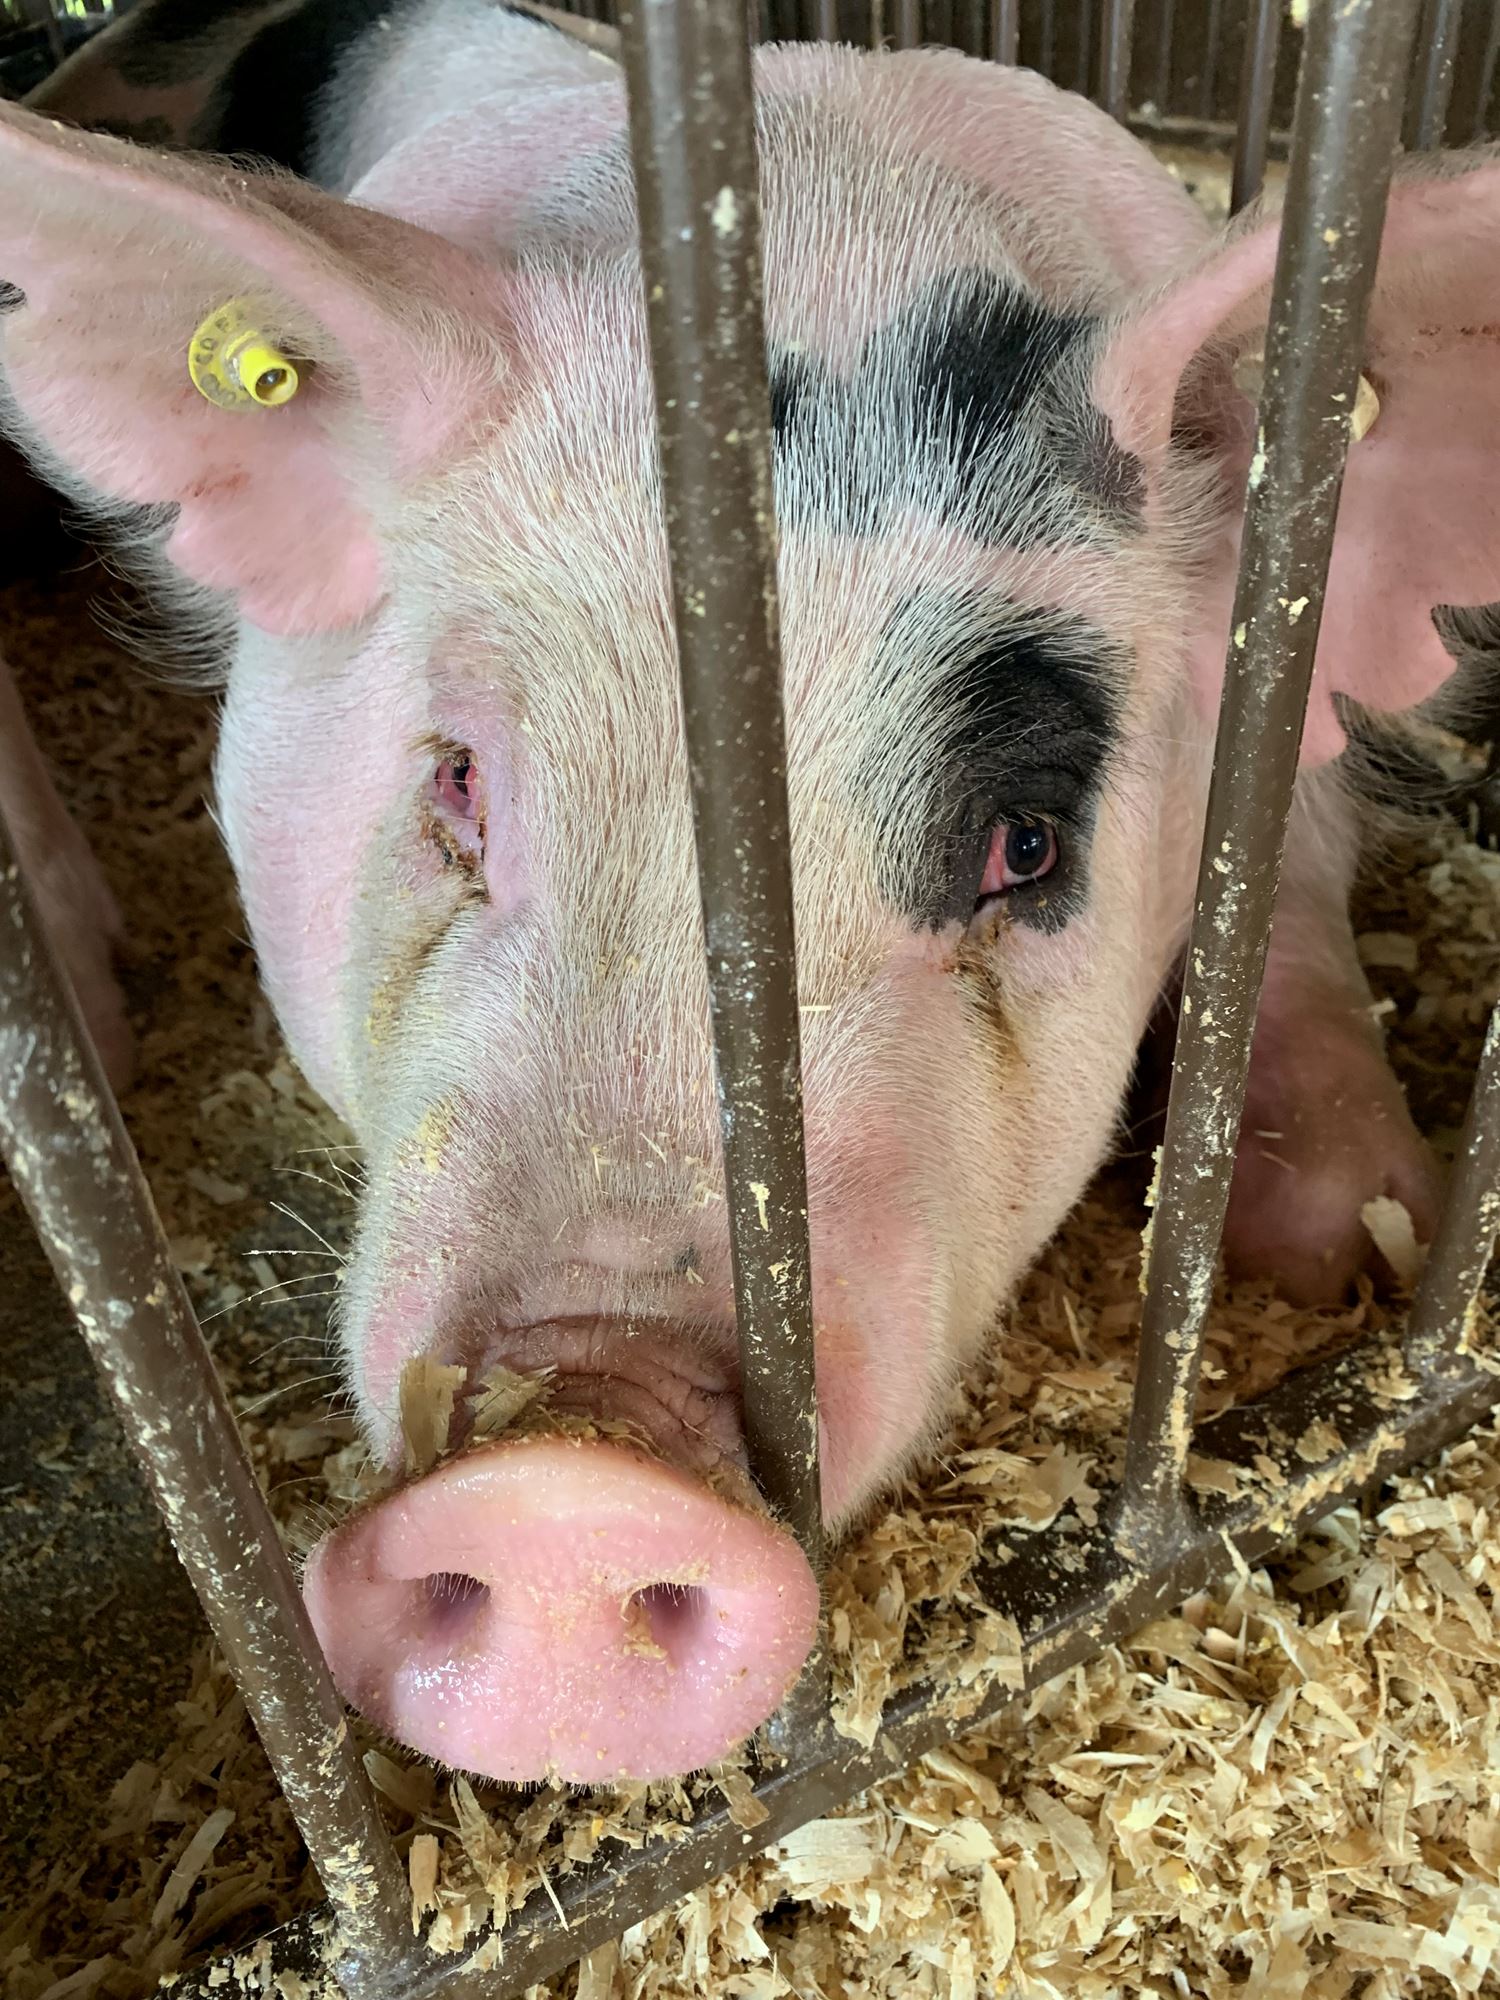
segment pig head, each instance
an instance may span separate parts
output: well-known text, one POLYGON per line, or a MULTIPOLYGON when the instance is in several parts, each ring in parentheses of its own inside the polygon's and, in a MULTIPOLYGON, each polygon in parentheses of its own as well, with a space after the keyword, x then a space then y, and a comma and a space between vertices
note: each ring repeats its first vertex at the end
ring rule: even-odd
MULTIPOLYGON (((362 77, 321 166, 328 189, 70 135, 14 111, 0 121, 0 269, 22 296, 0 325, 12 427, 52 478, 118 524, 196 633, 230 620, 218 800, 267 985, 300 1062, 363 1142, 368 1180, 338 1316, 350 1383, 376 1452, 400 1464, 402 1378, 423 1356, 464 1369, 470 1418, 486 1377, 551 1369, 551 1409, 607 1434, 534 1436, 459 1453, 334 1533, 309 1563, 308 1600, 340 1685, 399 1737, 447 1761, 503 1778, 654 1776, 712 1759, 770 1712, 802 1665, 817 1614, 815 1580, 745 1479, 708 1009, 621 87, 607 64, 536 25, 487 11, 485 96, 417 116, 400 77, 420 38, 362 77), (216 408, 187 379, 194 329, 229 300, 299 371, 284 407, 216 408), (124 326, 132 365, 99 368, 100 340, 124 326)), ((1182 190, 1107 118, 1031 76, 950 57, 800 49, 759 57, 765 235, 824 1503, 833 1526, 853 1520, 931 1433, 951 1384, 1110 1146, 1141 1031, 1186 934, 1252 417, 1233 372, 1264 326, 1275 218, 1212 239, 1182 190)), ((1297 921, 1284 1010, 1296 1018, 1304 961, 1350 1016, 1335 1035, 1415 1185, 1420 1153, 1341 956, 1305 945, 1310 911, 1331 908, 1340 698, 1402 708, 1446 677, 1431 607, 1500 598, 1494 503, 1497 167, 1486 154, 1397 190, 1371 338, 1383 416, 1352 459, 1287 884, 1297 921)))

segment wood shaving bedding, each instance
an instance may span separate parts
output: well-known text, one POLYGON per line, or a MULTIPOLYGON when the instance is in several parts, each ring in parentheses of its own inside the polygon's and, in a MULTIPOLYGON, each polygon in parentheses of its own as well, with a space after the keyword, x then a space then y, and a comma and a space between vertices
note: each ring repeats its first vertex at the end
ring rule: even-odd
MULTIPOLYGON (((1339 1507, 1283 1558, 1238 1576, 1029 1697, 1000 1724, 940 1751, 605 1947, 538 1996, 721 1996, 1259 1996, 1373 2000, 1500 1991, 1500 1443, 1490 1428, 1387 1487, 1364 1508, 1339 1507)), ((273 1504, 294 1541, 372 1491, 374 1475, 349 1419, 325 1396, 321 1360, 260 1353, 259 1320, 280 1298, 336 1288, 340 1217, 358 1175, 344 1138, 287 1063, 237 933, 231 887, 203 811, 209 720, 203 707, 132 684, 60 587, 11 594, 39 657, 103 662, 104 709, 80 724, 71 690, 58 689, 51 733, 86 818, 105 823, 132 932, 159 980, 129 1119, 212 1336, 273 1504), (161 910, 156 862, 202 886, 190 909, 161 910), (267 1190, 297 1213, 268 1229, 267 1190), (271 1178, 290 1164, 319 1187, 271 1178)), ((1119 1466, 1139 1313, 1140 1234, 1149 1161, 1139 1158, 1103 1177, 1032 1277, 988 1363, 957 1398, 953 1434, 832 1568, 828 1596, 840 1727, 869 1741, 882 1700, 917 1672, 1015 1675, 1015 1633, 977 1622, 970 1582, 977 1550, 1089 1519, 1119 1466)), ((0 1923, 4 2000, 131 2000, 180 1967, 249 1942, 320 1896, 226 1669, 207 1650, 184 1667, 171 1744, 114 1779, 64 1861, 42 1871, 0 1923)), ((511 1796, 439 1773, 365 1731, 365 1757, 439 1950, 468 1953, 482 1925, 621 1841, 631 1848, 681 1829, 696 1797, 722 1796, 747 1828, 761 1813, 735 1763, 681 1785, 511 1796)), ((1418 1123, 1451 1149, 1487 1009, 1500 990, 1500 862, 1440 830, 1366 886, 1361 947, 1418 1123)), ((1394 1325, 1392 1307, 1366 1291, 1341 1311, 1299 1312, 1252 1285, 1221 1288, 1210 1325, 1203 1412, 1255 1395, 1317 1351, 1394 1325)), ((1191 1482, 1206 1493, 1238 1489, 1234 1469, 1195 1457, 1191 1482)), ((525 1419, 526 1392, 498 1382, 494 1427, 525 1419)))

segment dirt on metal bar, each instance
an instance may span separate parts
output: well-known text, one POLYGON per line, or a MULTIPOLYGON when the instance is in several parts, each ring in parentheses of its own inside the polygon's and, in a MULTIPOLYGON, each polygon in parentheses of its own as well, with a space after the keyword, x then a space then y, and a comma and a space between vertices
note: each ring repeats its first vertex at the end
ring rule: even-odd
POLYGON ((1402 92, 1419 0, 1352 0, 1313 11, 1307 33, 1265 352, 1265 367, 1228 655, 1147 1274, 1139 1375, 1120 1528, 1124 1544, 1143 1559, 1157 1540, 1177 1537, 1206 1314, 1227 1205, 1254 1026, 1317 642, 1365 327, 1399 131, 1402 92))
MULTIPOLYGON (((389 2000, 510 2000, 647 1916, 962 1733, 993 1720, 1022 1694, 1142 1627, 1149 1620, 1287 1542, 1338 1499, 1356 1496, 1481 1420, 1500 1399, 1500 1371, 1466 1362, 1459 1372, 1418 1385, 1405 1375, 1397 1345, 1377 1339, 1299 1372, 1258 1403, 1230 1410, 1202 1427, 1194 1444, 1215 1477, 1198 1517, 1144 1566, 1121 1560, 1106 1504, 1085 1534, 1037 1537, 982 1575, 990 1603, 1020 1633, 1020 1652, 995 1659, 992 1675, 963 1684, 920 1683, 893 1696, 871 1745, 841 1742, 831 1755, 806 1754, 754 1784, 759 1817, 730 1802, 701 1811, 673 1840, 617 1849, 604 1869, 569 1876, 550 1892, 541 1889, 465 1961, 433 1960, 420 1978, 391 1988, 389 2000)), ((278 1975, 319 1980, 320 1932, 306 1918, 263 1941, 251 1983, 241 1984, 231 1960, 179 1984, 176 2000, 231 2000, 274 1989, 278 1975)))
POLYGON ((737 11, 714 0, 636 0, 619 10, 638 194, 681 680, 713 1013, 745 1419, 751 1472, 818 1568, 822 1540, 784 724, 781 705, 770 416, 761 307, 759 205, 749 47, 737 11))

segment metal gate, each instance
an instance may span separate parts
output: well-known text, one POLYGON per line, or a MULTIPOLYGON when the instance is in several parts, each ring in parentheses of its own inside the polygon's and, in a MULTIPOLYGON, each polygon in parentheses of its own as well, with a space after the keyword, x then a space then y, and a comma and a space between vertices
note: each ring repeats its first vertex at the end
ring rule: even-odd
MULTIPOLYGON (((1263 1399, 1193 1429, 1192 1411, 1317 635, 1368 299, 1396 144, 1433 144, 1449 115, 1459 38, 1479 26, 1485 74, 1465 77, 1466 117, 1478 123, 1492 82, 1500 13, 1443 0, 1311 0, 1291 121, 1289 176, 1260 401, 1264 469, 1248 500, 1225 688, 1146 1283, 1138 1375, 1123 1481, 1092 1528, 1062 1540, 1043 1532, 979 1573, 986 1600, 1020 1629, 1024 1685, 1049 1679, 1469 1426, 1500 1400, 1500 1379, 1466 1348, 1500 1218, 1500 1017, 1492 1019, 1446 1205, 1400 1349, 1374 1339, 1301 1370, 1263 1399), (1234 1499, 1187 1491, 1188 1450, 1274 1474, 1234 1499)), ((895 1696, 869 1751, 834 1735, 819 1652, 759 1748, 755 1792, 766 1814, 751 1833, 723 1806, 703 1809, 681 1839, 618 1853, 606 1869, 535 1897, 507 1923, 492 1971, 435 1958, 412 1936, 408 1887, 131 1147, 3 834, 0 838, 0 1134, 6 1158, 136 1448, 325 1885, 329 1908, 176 1990, 219 1995, 332 1973, 356 1999, 520 1990, 1016 1698, 1013 1680, 960 1704, 950 1686, 925 1683, 895 1696)), ((749 43, 740 9, 721 0, 626 0, 620 9, 641 230, 720 1089, 746 1428, 754 1477, 816 1566, 822 1559, 799 1068, 749 43), (722 226, 726 187, 739 223, 722 226)), ((1130 0, 1075 7, 933 4, 933 31, 1009 59, 1040 34, 1054 60, 1081 62, 1104 106, 1123 118, 1142 68, 1162 59, 1149 33, 1133 39, 1130 0)), ((1253 0, 1244 16, 1234 188, 1239 203, 1260 183, 1289 49, 1277 0, 1253 0)), ((767 8, 772 32, 849 33, 844 5, 767 8)), ((907 44, 925 37, 916 0, 859 10, 866 30, 907 44)), ((1190 11, 1160 0, 1142 13, 1169 52, 1190 11)), ((1226 88, 1220 63, 1198 124, 1212 127, 1226 88)))

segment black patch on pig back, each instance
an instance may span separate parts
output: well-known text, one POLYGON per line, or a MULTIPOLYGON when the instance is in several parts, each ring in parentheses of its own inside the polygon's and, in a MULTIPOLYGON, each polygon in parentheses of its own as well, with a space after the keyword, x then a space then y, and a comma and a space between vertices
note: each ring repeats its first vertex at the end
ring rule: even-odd
POLYGON ((1070 368, 1099 323, 1089 315, 1057 313, 1017 284, 988 271, 961 271, 934 281, 863 344, 851 370, 836 372, 808 353, 774 346, 770 355, 771 403, 778 462, 778 511, 781 519, 855 535, 879 535, 908 512, 957 523, 983 542, 1013 546, 1086 541, 1099 529, 1133 527, 1141 501, 1140 467, 1116 447, 1101 413, 1083 396, 1083 371, 1070 368))
POLYGON ((112 64, 122 79, 135 87, 154 88, 194 81, 212 67, 232 25, 273 11, 274 0, 141 0, 128 17, 129 27, 119 35, 112 64))
MULTIPOLYGON (((957 593, 926 593, 911 598, 897 611, 885 634, 883 673, 891 679, 916 670, 932 681, 928 698, 939 721, 925 783, 927 810, 914 895, 908 865, 905 891, 896 892, 913 921, 935 927, 972 918, 994 831, 1001 824, 1041 817, 1058 829, 1059 865, 1041 881, 1009 891, 1003 906, 1010 919, 1046 929, 1058 929, 1079 906, 1087 885, 1088 854, 1099 793, 1118 734, 1124 664, 1118 647, 1085 620, 1044 613, 1029 621, 1023 609, 997 599, 991 634, 984 634, 983 600, 957 593), (932 668, 933 634, 947 626, 955 633, 950 657, 932 668)), ((910 841, 892 821, 890 801, 878 800, 876 813, 888 823, 882 849, 892 856, 910 841)), ((905 800, 896 810, 904 817, 912 810, 905 800)))
POLYGON ((236 60, 225 78, 202 144, 218 152, 264 159, 311 179, 322 126, 319 98, 346 56, 368 34, 417 10, 424 0, 307 0, 295 12, 263 29, 236 60))

